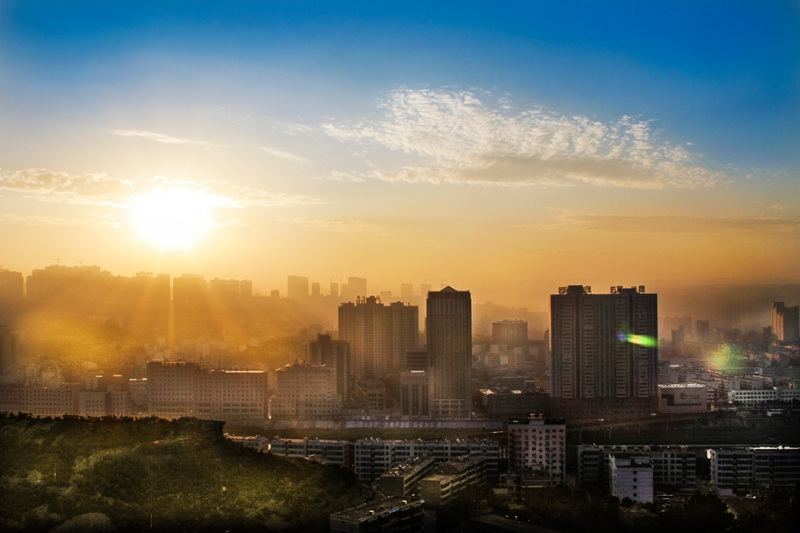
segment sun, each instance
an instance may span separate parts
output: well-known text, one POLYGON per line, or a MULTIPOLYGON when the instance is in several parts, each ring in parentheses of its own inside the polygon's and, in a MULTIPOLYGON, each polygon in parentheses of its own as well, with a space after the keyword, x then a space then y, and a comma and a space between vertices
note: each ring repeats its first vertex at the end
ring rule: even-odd
POLYGON ((210 198, 201 192, 177 188, 157 189, 144 196, 135 197, 131 205, 133 225, 139 238, 149 244, 164 250, 187 250, 196 245, 213 225, 212 211, 213 203, 210 198))

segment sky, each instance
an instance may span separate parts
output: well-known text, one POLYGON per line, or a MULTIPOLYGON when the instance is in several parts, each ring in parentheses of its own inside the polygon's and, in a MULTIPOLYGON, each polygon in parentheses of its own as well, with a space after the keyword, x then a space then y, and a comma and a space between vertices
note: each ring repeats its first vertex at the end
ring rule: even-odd
POLYGON ((795 1, 503 2, 286 2, 152 1, 120 2, 1 0, 0 5, 0 267, 25 273, 52 264, 99 266, 121 276, 141 271, 253 280, 256 292, 285 291, 287 275, 307 276, 323 285, 352 276, 367 277, 370 293, 424 283, 472 291, 474 300, 532 307, 562 285, 647 285, 654 290, 671 284, 798 282, 800 269, 800 3, 795 1))

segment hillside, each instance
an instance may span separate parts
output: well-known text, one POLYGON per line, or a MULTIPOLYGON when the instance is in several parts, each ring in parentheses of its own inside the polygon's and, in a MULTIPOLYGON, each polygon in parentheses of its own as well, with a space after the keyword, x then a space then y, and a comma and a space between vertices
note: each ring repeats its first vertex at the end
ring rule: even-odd
POLYGON ((302 460, 289 460, 257 453, 223 439, 221 422, 184 419, 169 421, 155 418, 139 419, 114 418, 86 419, 75 417, 37 419, 22 415, 0 415, 0 531, 120 531, 327 531, 329 513, 364 501, 352 471, 302 460))

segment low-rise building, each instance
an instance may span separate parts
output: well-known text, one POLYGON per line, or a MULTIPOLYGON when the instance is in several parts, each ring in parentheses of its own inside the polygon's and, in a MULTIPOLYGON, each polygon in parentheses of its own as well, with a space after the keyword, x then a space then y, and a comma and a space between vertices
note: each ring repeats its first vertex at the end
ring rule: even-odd
POLYGON ((284 457, 309 458, 317 459, 323 462, 352 468, 353 460, 353 445, 350 441, 342 440, 308 439, 310 438, 297 439, 277 438, 269 441, 268 452, 274 455, 284 457))
POLYGON ((646 457, 652 466, 652 480, 655 488, 668 490, 696 487, 698 454, 684 446, 677 447, 663 446, 624 446, 620 447, 612 446, 582 445, 577 449, 578 461, 578 482, 587 487, 608 487, 610 475, 610 455, 626 454, 632 456, 646 457))
POLYGON ((420 481, 430 473, 434 468, 435 462, 432 457, 414 457, 392 468, 388 471, 381 475, 379 479, 381 492, 387 496, 407 497, 413 494, 419 494, 420 481))
POLYGON ((636 503, 647 503, 653 501, 653 467, 648 456, 634 455, 623 453, 611 453, 609 457, 609 493, 621 500, 627 498, 636 503))
POLYGON ((357 441, 354 446, 354 469, 359 480, 366 481, 372 481, 395 466, 413 457, 432 457, 436 463, 444 462, 463 455, 479 455, 487 458, 487 470, 490 476, 496 480, 500 455, 500 448, 498 443, 493 441, 464 439, 424 441, 420 440, 386 440, 371 438, 357 441))
POLYGON ((423 502, 418 499, 388 498, 341 511, 330 515, 330 533, 402 532, 413 532, 424 531, 424 519, 423 502))
POLYGON ((697 413, 703 413, 709 410, 710 403, 708 397, 708 386, 694 383, 681 383, 677 384, 658 385, 658 400, 659 412, 666 414, 697 413))
POLYGON ((754 489, 780 490, 793 491, 800 488, 800 447, 771 447, 725 448, 710 449, 707 451, 711 464, 711 479, 722 493, 754 489))
POLYGON ((466 455, 441 464, 437 466, 433 474, 427 476, 420 481, 419 487, 421 496, 427 505, 438 507, 446 506, 465 494, 470 489, 485 484, 488 479, 486 466, 488 460, 484 457, 466 455))

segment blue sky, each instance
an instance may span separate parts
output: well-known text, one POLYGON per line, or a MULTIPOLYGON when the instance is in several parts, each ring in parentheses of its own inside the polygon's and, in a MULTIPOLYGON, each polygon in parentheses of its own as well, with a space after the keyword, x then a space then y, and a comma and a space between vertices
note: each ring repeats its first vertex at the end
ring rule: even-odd
MULTIPOLYGON (((508 265, 508 280, 519 279, 521 266, 550 279, 534 252, 509 252, 510 239, 493 252, 491 232, 534 232, 515 239, 531 242, 531 250, 553 250, 553 261, 595 249, 571 233, 570 245, 558 253, 557 234, 568 226, 589 234, 593 243, 614 242, 621 227, 632 221, 662 240, 670 260, 730 234, 785 247, 799 228, 800 149, 800 2, 502 2, 490 5, 484 2, 105 2, 7 1, 0 4, 0 185, 1 223, 20 237, 4 244, 16 250, 24 239, 46 242, 54 226, 70 227, 107 226, 106 233, 79 240, 101 243, 125 227, 124 196, 100 196, 121 181, 151 184, 156 175, 183 185, 204 183, 224 198, 215 229, 269 227, 269 243, 286 266, 264 276, 265 289, 287 273, 328 276, 299 245, 341 247, 380 247, 395 239, 398 250, 416 250, 432 224, 437 236, 423 254, 445 249, 461 262, 471 254, 459 232, 463 219, 479 220, 473 238, 508 265), (438 218, 430 214, 441 204, 449 206, 438 218), (80 177, 94 176, 90 191, 80 177), (278 233, 295 235, 279 243, 278 233)), ((630 267, 630 274, 653 279, 791 277, 792 268, 776 269, 751 261, 741 269, 706 268, 677 275, 647 262, 630 267)), ((391 286, 403 273, 371 256, 352 268, 343 257, 328 266, 344 275, 362 272, 391 286)), ((3 265, 22 270, 43 265, 45 244, 3 265)), ((413 267, 412 278, 440 277, 448 262, 436 260, 413 267)), ((205 273, 223 276, 224 264, 201 258, 199 248, 192 264, 205 273)), ((732 264, 736 249, 709 251, 708 265, 732 264)), ((86 245, 77 253, 113 269, 112 259, 86 245)), ((488 265, 463 274, 463 284, 476 283, 488 265)), ((183 268, 187 257, 173 254, 163 268, 183 268)), ((607 277, 625 269, 610 259, 607 277)), ((242 277, 256 277, 256 267, 239 269, 242 277)), ((237 263, 259 260, 251 253, 237 263)))

